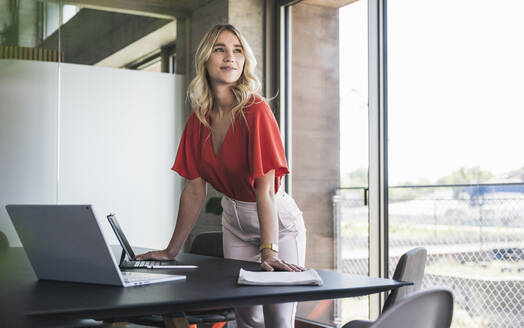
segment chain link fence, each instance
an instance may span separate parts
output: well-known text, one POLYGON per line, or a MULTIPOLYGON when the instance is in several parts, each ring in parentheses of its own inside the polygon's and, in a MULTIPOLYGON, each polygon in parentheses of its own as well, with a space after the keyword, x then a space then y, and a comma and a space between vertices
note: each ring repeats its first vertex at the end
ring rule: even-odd
MULTIPOLYGON (((411 248, 423 245, 428 251, 425 274, 422 288, 443 287, 452 289, 455 299, 453 328, 471 327, 488 328, 524 327, 524 184, 490 184, 492 185, 414 186, 393 187, 389 191, 389 271, 391 277, 400 256, 411 248)), ((368 275, 368 210, 364 188, 338 189, 334 199, 336 220, 339 219, 338 248, 338 269, 347 273, 368 275)), ((350 300, 342 301, 342 319, 346 320, 344 304, 350 300)), ((367 308, 359 305, 365 312, 356 316, 367 317, 367 308)), ((368 302, 365 297, 360 302, 368 302)))

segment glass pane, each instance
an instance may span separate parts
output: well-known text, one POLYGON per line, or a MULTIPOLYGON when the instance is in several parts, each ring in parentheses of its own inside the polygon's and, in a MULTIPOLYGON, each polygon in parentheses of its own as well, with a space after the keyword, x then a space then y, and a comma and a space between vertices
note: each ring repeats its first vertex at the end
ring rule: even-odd
MULTIPOLYGON (((290 12, 292 25, 291 64, 292 77, 291 86, 292 107, 289 111, 291 118, 291 165, 292 195, 302 210, 308 232, 306 265, 319 269, 336 270, 347 273, 368 275, 368 211, 365 199, 368 181, 368 155, 367 128, 368 124, 367 81, 367 1, 358 1, 341 8, 334 8, 319 2, 312 3, 302 2, 292 6, 290 12)), ((355 319, 368 318, 368 301, 367 297, 339 300, 327 300, 316 302, 304 302, 299 305, 297 316, 310 320, 330 324, 339 324, 355 319)))
MULTIPOLYGON (((340 146, 341 162, 340 216, 335 215, 335 221, 340 222, 340 230, 338 243, 341 263, 338 263, 338 269, 345 273, 364 275, 369 275, 369 222, 367 201, 368 171, 368 60, 367 0, 361 0, 341 8, 339 11, 340 33, 340 122, 341 142, 340 146)), ((342 323, 357 319, 369 319, 369 297, 363 297, 341 299, 338 316, 342 319, 342 323)))
POLYGON ((524 135, 522 127, 524 100, 520 95, 521 77, 524 73, 524 47, 520 41, 524 23, 521 18, 524 8, 522 1, 510 0, 499 2, 466 0, 462 1, 436 1, 401 0, 388 3, 388 68, 389 170, 390 188, 389 219, 389 261, 391 273, 401 253, 416 246, 424 246, 429 250, 423 287, 444 287, 452 290, 455 297, 453 327, 518 327, 523 325, 521 292, 524 288, 524 256, 523 250, 524 230, 524 153, 519 151, 524 135))
MULTIPOLYGON (((113 11, 109 11, 66 5, 63 9, 63 23, 60 29, 61 48, 64 55, 64 62, 73 64, 92 65, 118 68, 139 69, 151 61, 159 61, 164 47, 171 47, 176 39, 176 21, 168 19, 135 15, 113 11)), ((54 31, 49 38, 58 39, 58 31, 54 31)))
POLYGON ((51 40, 46 33, 47 26, 58 26, 59 18, 59 6, 55 3, 40 1, 23 0, 14 2, 10 1, 0 1, 0 59, 30 60, 54 62, 58 62, 58 44, 57 40, 51 40))
MULTIPOLYGON (((176 20, 122 13, 113 9, 103 10, 71 6, 62 6, 63 24, 49 38, 59 38, 64 61, 61 65, 60 88, 60 145, 58 193, 58 201, 66 203, 81 203, 87 200, 101 213, 116 212, 130 240, 136 244, 158 249, 166 246, 174 228, 173 218, 178 210, 178 204, 165 207, 181 190, 183 179, 163 167, 173 161, 176 142, 180 137, 185 120, 184 105, 184 79, 181 75, 155 74, 138 71, 162 72, 162 56, 171 56, 176 35, 176 20), (141 218, 149 215, 156 219, 145 229, 141 218), (137 171, 148 171, 147 175, 136 174, 137 171), (125 68, 129 70, 116 70, 112 68, 125 68), (135 160, 139 153, 140 160, 135 160)), ((115 236, 107 226, 103 228, 112 243, 116 242, 115 236)))
POLYGON ((46 2, 23 0, 21 1, 0 1, 0 155, 0 231, 6 235, 11 246, 21 246, 20 242, 5 209, 5 204, 16 203, 54 203, 56 199, 57 163, 58 59, 58 42, 47 42, 44 32, 45 22, 58 24, 58 7, 46 2))

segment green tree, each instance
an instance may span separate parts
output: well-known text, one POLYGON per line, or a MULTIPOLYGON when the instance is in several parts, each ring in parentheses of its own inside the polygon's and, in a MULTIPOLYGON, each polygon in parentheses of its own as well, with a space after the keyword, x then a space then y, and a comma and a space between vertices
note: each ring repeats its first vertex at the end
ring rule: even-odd
POLYGON ((484 183, 493 178, 494 174, 489 171, 485 171, 481 170, 479 166, 473 167, 462 167, 457 170, 453 172, 449 175, 441 178, 436 182, 439 184, 459 184, 480 183, 484 183))

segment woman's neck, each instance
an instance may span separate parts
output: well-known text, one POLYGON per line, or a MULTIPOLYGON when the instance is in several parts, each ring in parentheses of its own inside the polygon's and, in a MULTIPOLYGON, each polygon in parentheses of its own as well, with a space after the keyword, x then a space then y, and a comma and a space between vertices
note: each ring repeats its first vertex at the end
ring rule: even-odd
POLYGON ((225 86, 216 86, 213 90, 215 100, 214 109, 212 110, 216 110, 216 113, 219 117, 229 113, 235 105, 235 99, 230 86, 223 85, 225 86))

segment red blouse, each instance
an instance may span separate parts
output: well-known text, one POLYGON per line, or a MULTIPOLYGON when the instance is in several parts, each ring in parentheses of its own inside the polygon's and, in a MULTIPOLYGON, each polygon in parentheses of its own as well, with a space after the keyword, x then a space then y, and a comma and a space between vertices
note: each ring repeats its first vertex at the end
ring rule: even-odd
POLYGON ((255 179, 262 176, 271 170, 275 169, 275 194, 279 188, 281 177, 289 173, 282 143, 277 123, 273 114, 265 101, 257 97, 254 102, 249 104, 243 109, 247 122, 239 114, 234 120, 227 132, 218 155, 214 153, 209 129, 202 124, 194 113, 189 117, 182 135, 175 162, 172 169, 187 179, 202 178, 216 189, 231 198, 242 201, 255 202, 256 198, 254 185, 255 179))

